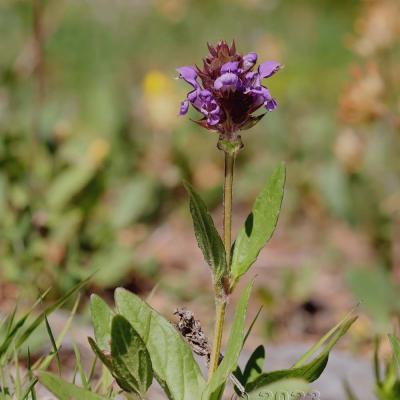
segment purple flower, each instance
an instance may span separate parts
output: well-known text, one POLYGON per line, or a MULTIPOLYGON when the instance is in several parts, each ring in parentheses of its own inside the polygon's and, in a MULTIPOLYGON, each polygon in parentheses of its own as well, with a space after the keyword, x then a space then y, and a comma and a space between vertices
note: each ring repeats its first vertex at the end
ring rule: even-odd
POLYGON ((253 113, 262 107, 267 111, 272 111, 277 107, 277 103, 271 95, 269 91, 262 83, 263 79, 269 78, 282 68, 279 62, 269 61, 261 63, 255 72, 254 68, 258 57, 254 51, 243 56, 237 53, 235 43, 230 46, 224 41, 220 41, 216 46, 207 45, 210 53, 203 61, 203 68, 188 66, 178 68, 179 77, 191 85, 193 89, 187 95, 186 99, 180 105, 180 115, 187 114, 190 104, 204 117, 196 122, 207 129, 219 132, 228 139, 232 134, 240 130, 248 129, 256 124, 265 114, 254 115, 253 113))

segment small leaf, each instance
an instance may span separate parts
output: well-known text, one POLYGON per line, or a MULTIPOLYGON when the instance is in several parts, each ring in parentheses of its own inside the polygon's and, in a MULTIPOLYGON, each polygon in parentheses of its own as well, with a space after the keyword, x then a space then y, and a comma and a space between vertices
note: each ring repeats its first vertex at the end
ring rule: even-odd
POLYGON ((318 350, 326 343, 325 350, 330 351, 341 337, 344 335, 351 326, 357 319, 359 317, 352 317, 353 313, 352 309, 342 320, 329 331, 314 345, 291 367, 293 368, 298 367, 304 365, 307 360, 318 350))
POLYGON ((190 184, 185 183, 185 187, 190 197, 190 210, 193 222, 195 234, 198 244, 203 253, 205 259, 212 269, 215 283, 219 283, 221 279, 226 273, 227 269, 224 245, 220 236, 207 209, 206 205, 198 194, 194 190, 190 184))
POLYGON ((232 264, 231 268, 232 280, 232 286, 234 286, 242 275, 246 273, 251 266, 256 260, 258 255, 267 242, 271 237, 276 227, 283 197, 285 180, 285 166, 282 164, 277 167, 257 198, 254 204, 252 211, 246 220, 244 225, 239 232, 233 247, 232 264))
POLYGON ((111 322, 113 313, 107 303, 98 296, 94 294, 90 298, 90 310, 92 322, 94 329, 95 338, 98 345, 100 349, 110 351, 111 333, 111 322))
POLYGON ((162 387, 169 399, 178 400, 192 400, 198 398, 198 395, 204 390, 205 382, 199 367, 194 358, 191 350, 171 323, 161 316, 146 303, 137 296, 124 289, 120 288, 115 291, 115 301, 118 312, 126 318, 139 335, 145 344, 150 356, 155 377, 162 387))
MULTIPOLYGON (((253 352, 249 358, 243 371, 243 373, 238 365, 236 369, 233 374, 240 383, 244 389, 249 382, 254 380, 262 374, 264 364, 265 360, 265 349, 263 345, 259 345, 253 352)), ((235 385, 235 390, 238 395, 242 394, 242 389, 236 386, 235 385)))
POLYGON ((254 351, 248 360, 244 370, 243 375, 244 381, 241 383, 245 386, 250 382, 256 379, 262 372, 265 360, 265 349, 263 345, 259 345, 254 351))
POLYGON ((150 357, 145 345, 139 335, 125 318, 120 315, 116 315, 112 321, 111 338, 112 336, 111 348, 112 362, 113 370, 118 378, 119 385, 125 390, 129 392, 134 392, 142 396, 146 393, 152 382, 153 378, 153 372, 150 357))
POLYGON ((44 386, 51 392, 60 400, 106 400, 106 398, 96 394, 90 391, 77 386, 71 383, 66 382, 60 378, 53 374, 47 372, 39 372, 39 379, 40 383, 44 386))
POLYGON ((285 379, 260 388, 254 391, 249 393, 246 397, 247 400, 274 399, 301 399, 306 398, 306 393, 309 389, 307 382, 301 379, 296 379, 292 378, 290 379, 285 379))
POLYGON ((319 378, 326 366, 328 361, 329 355, 324 353, 305 366, 283 370, 278 370, 262 374, 258 378, 251 382, 246 386, 246 391, 252 391, 267 385, 284 379, 293 378, 300 378, 305 380, 308 382, 312 382, 319 378))
POLYGON ((345 319, 329 338, 323 350, 314 360, 309 363, 304 365, 304 362, 309 358, 310 352, 307 352, 307 358, 303 357, 297 362, 296 362, 292 368, 285 370, 281 370, 264 373, 258 377, 255 381, 249 383, 248 387, 245 389, 250 391, 280 380, 290 378, 300 378, 305 380, 308 382, 312 382, 319 378, 326 366, 329 358, 329 353, 334 346, 338 341, 348 330, 358 317, 354 317, 345 319))
POLYGON ((393 356, 398 373, 400 374, 400 340, 395 336, 391 334, 389 335, 388 336, 392 347, 393 355, 393 356))
POLYGON ((231 372, 236 368, 238 360, 242 347, 245 333, 244 332, 244 327, 248 303, 253 283, 253 281, 247 285, 240 298, 235 311, 234 319, 223 360, 213 375, 207 386, 202 398, 202 399, 213 400, 220 399, 226 382, 231 372))

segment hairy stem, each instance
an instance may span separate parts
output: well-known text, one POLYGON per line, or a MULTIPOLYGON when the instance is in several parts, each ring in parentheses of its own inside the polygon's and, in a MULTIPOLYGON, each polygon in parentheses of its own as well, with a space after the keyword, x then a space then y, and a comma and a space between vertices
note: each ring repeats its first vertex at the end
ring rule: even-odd
MULTIPOLYGON (((224 207, 223 222, 223 235, 228 275, 229 277, 230 265, 231 241, 232 202, 233 174, 235 159, 235 152, 229 152, 225 151, 225 163, 224 186, 224 194, 223 203, 224 207)), ((226 293, 222 296, 216 292, 216 297, 215 301, 216 307, 216 318, 212 351, 210 359, 209 374, 208 378, 210 379, 218 367, 221 349, 221 345, 224 323, 225 311, 227 302, 226 293)))

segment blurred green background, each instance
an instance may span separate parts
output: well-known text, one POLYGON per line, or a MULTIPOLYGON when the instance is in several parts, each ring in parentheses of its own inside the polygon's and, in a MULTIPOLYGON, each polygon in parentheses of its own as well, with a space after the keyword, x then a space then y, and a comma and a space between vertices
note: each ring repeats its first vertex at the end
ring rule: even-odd
POLYGON ((319 333, 360 298, 368 316, 361 320, 358 334, 362 338, 387 327, 391 316, 399 311, 400 255, 400 96, 400 12, 397 0, 368 1, 266 0, 56 0, 0 0, 0 311, 8 311, 16 300, 29 302, 50 285, 55 298, 93 271, 98 271, 89 290, 106 294, 119 284, 145 295, 159 282, 155 301, 171 309, 179 302, 191 304, 200 312, 210 305, 208 272, 195 245, 182 179, 191 180, 205 198, 219 222, 223 160, 216 148, 217 135, 202 130, 187 118, 178 118, 178 107, 188 88, 175 79, 177 66, 199 63, 207 53, 206 42, 235 39, 240 52, 258 51, 260 60, 280 60, 286 67, 267 82, 280 107, 244 136, 245 149, 238 159, 235 194, 235 229, 240 226, 258 190, 277 162, 286 160, 289 178, 278 232, 257 263, 258 301, 269 310, 262 332, 273 337, 283 326, 288 336, 319 333))

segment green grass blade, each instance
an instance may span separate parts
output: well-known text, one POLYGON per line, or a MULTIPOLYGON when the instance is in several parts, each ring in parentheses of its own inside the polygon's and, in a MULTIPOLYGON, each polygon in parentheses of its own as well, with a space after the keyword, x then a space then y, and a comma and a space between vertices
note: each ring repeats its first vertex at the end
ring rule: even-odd
MULTIPOLYGON (((16 322, 14 326, 10 325, 10 329, 3 342, 0 346, 0 360, 10 347, 13 340, 22 328, 31 313, 42 300, 46 297, 50 290, 50 288, 44 292, 28 311, 16 322)), ((13 321, 15 317, 12 317, 13 321)), ((18 348, 20 346, 15 346, 18 348)))
POLYGON ((81 359, 81 357, 79 349, 75 343, 73 345, 76 360, 77 370, 78 370, 81 381, 85 389, 88 389, 89 387, 87 379, 85 374, 84 371, 81 359))
POLYGON ((45 321, 46 329, 50 339, 53 350, 53 351, 55 354, 57 362, 57 366, 60 377, 61 375, 61 363, 57 345, 52 331, 50 325, 48 321, 47 316, 45 316, 45 321))
MULTIPOLYGON (((80 295, 78 295, 70 314, 62 330, 58 336, 56 340, 56 347, 59 348, 64 340, 65 336, 69 329, 72 323, 74 317, 77 311, 80 301, 80 295)), ((54 358, 56 354, 53 353, 42 359, 39 360, 34 364, 33 369, 46 370, 54 358)))
POLYGON ((45 317, 49 315, 57 309, 61 307, 74 293, 78 291, 86 285, 91 278, 92 278, 93 274, 90 275, 90 276, 76 285, 57 301, 51 305, 47 307, 44 311, 40 313, 38 317, 34 320, 17 340, 16 347, 19 348, 30 336, 43 321, 45 317))

